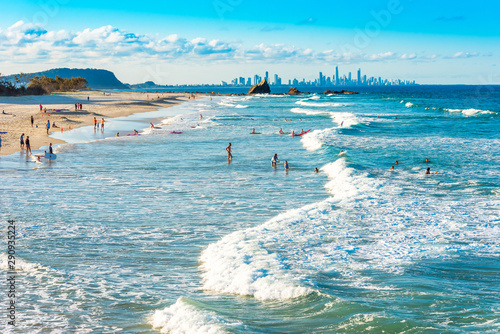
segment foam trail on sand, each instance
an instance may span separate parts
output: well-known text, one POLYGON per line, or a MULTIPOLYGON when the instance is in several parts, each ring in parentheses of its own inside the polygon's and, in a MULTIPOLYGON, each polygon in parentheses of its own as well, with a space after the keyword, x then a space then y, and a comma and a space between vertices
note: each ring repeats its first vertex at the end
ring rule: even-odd
POLYGON ((162 310, 157 310, 148 319, 153 328, 157 329, 162 333, 180 334, 203 333, 211 334, 220 333, 227 333, 225 326, 227 322, 216 314, 198 309, 194 306, 190 304, 183 298, 179 298, 176 303, 162 310))

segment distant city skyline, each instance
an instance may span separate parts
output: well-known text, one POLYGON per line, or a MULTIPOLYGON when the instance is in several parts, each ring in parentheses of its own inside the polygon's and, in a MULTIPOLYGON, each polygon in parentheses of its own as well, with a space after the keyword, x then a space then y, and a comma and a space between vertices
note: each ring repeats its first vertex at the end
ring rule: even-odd
POLYGON ((500 84, 500 27, 497 23, 500 2, 486 1, 482 7, 474 3, 443 0, 430 5, 415 1, 388 0, 380 1, 358 0, 355 5, 337 2, 305 3, 298 1, 255 1, 251 2, 222 0, 207 1, 193 0, 189 3, 143 0, 140 5, 128 0, 99 1, 95 0, 20 0, 15 2, 4 2, 0 14, 0 74, 36 72, 59 67, 86 68, 103 68, 114 72, 121 81, 131 83, 153 81, 163 85, 207 83, 215 84, 228 80, 237 72, 246 80, 265 67, 274 73, 293 73, 294 77, 313 81, 319 72, 329 73, 337 64, 351 73, 351 80, 357 80, 357 68, 363 68, 362 72, 397 80, 415 80, 421 84, 500 84))
POLYGON ((250 86, 258 84, 264 79, 271 85, 277 86, 281 85, 296 86, 296 87, 307 86, 331 87, 336 86, 378 86, 401 85, 416 85, 416 80, 387 79, 383 79, 382 76, 375 77, 373 76, 367 77, 366 74, 361 75, 361 68, 357 68, 357 80, 352 79, 352 73, 344 74, 340 75, 339 68, 337 65, 335 69, 335 74, 331 75, 325 75, 321 71, 315 80, 307 80, 303 78, 300 80, 296 78, 288 79, 288 82, 283 82, 282 78, 276 73, 274 75, 274 80, 270 80, 269 71, 266 71, 264 78, 256 73, 253 77, 239 77, 235 78, 229 82, 221 81, 221 86, 250 86))

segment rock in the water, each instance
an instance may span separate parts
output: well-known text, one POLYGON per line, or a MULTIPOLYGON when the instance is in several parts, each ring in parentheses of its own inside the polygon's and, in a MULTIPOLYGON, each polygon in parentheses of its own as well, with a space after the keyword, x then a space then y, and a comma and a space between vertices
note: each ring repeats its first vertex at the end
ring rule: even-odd
POLYGON ((325 92, 319 94, 326 94, 324 95, 331 94, 337 95, 340 94, 360 94, 357 92, 343 90, 339 91, 326 90, 325 92))
POLYGON ((263 79, 259 84, 252 86, 248 92, 248 94, 267 94, 271 93, 271 91, 266 79, 263 79))
POLYGON ((297 89, 298 88, 293 87, 292 86, 289 90, 288 95, 298 95, 302 93, 297 89))

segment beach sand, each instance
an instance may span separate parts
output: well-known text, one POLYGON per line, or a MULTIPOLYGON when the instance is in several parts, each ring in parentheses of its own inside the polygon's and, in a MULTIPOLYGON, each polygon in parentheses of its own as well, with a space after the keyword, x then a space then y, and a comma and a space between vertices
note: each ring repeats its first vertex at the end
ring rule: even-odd
POLYGON ((64 142, 47 136, 46 128, 47 120, 56 123, 57 128, 51 128, 49 132, 62 131, 94 124, 94 116, 100 122, 102 118, 106 119, 125 116, 135 113, 151 111, 172 106, 189 100, 190 93, 149 93, 129 92, 80 91, 65 93, 55 93, 51 95, 10 97, 0 97, 0 132, 8 132, 0 134, 1 142, 0 155, 8 155, 20 151, 20 135, 24 133, 24 139, 29 136, 32 151, 50 143, 56 144, 64 142), (75 103, 82 103, 83 109, 75 111, 75 103), (47 109, 47 113, 40 112, 39 104, 47 109), (30 118, 33 114, 34 124, 32 128, 30 118), (1 114, 2 110, 7 114, 1 114))

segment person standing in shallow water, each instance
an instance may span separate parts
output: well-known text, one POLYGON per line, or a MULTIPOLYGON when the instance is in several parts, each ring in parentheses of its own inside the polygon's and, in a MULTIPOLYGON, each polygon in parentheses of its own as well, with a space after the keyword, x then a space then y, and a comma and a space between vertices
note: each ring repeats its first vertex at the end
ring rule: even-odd
POLYGON ((26 153, 28 156, 28 152, 31 156, 31 148, 30 143, 29 136, 27 136, 25 141, 26 149, 26 153))
POLYGON ((272 163, 272 167, 276 167, 276 166, 279 161, 277 153, 275 154, 274 155, 271 161, 272 163))
POLYGON ((233 156, 232 158, 232 152, 231 143, 230 142, 226 148, 226 149, 228 156, 228 160, 232 160, 233 156))

